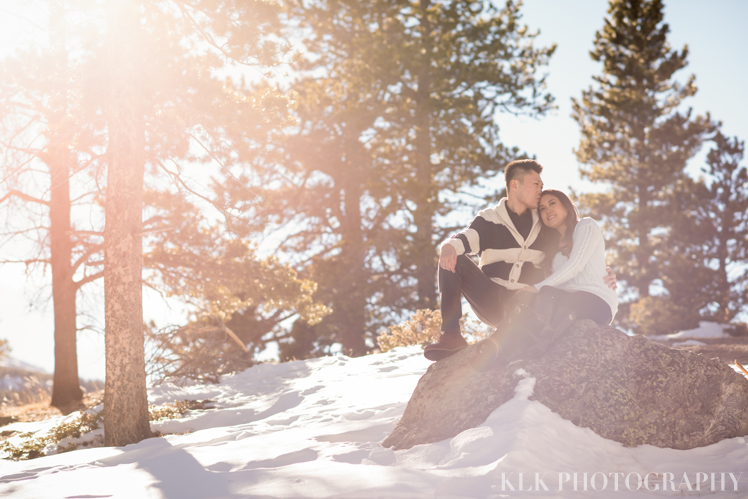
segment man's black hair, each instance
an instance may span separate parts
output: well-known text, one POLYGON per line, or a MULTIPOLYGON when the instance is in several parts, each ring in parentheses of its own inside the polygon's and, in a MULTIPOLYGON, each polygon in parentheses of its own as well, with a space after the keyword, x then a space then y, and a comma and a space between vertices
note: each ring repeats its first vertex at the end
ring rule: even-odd
POLYGON ((514 160, 505 167, 505 180, 507 191, 508 193, 511 180, 523 178, 529 171, 534 171, 540 174, 544 167, 534 160, 528 159, 514 160))

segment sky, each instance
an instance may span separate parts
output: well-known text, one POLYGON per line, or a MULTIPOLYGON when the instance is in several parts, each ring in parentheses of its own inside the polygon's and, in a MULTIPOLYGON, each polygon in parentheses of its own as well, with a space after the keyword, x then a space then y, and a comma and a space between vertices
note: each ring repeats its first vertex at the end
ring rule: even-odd
MULTIPOLYGON (((503 141, 535 155, 544 167, 543 179, 547 187, 567 190, 571 187, 581 192, 601 188, 580 180, 579 167, 573 152, 579 141, 579 129, 571 117, 571 98, 578 98, 592 83, 592 76, 600 73, 601 67, 589 58, 596 30, 601 29, 609 2, 601 0, 527 0, 522 8, 524 22, 533 30, 540 29, 537 43, 545 45, 556 43, 558 47, 548 67, 548 90, 555 96, 558 109, 550 115, 537 119, 502 115, 498 117, 503 141)), ((745 140, 748 136, 748 97, 745 92, 745 84, 748 80, 748 62, 745 54, 748 38, 745 22, 748 18, 748 2, 740 0, 712 0, 708 4, 694 0, 665 1, 665 21, 670 27, 669 41, 672 47, 679 50, 686 44, 689 49, 689 65, 679 73, 682 79, 694 73, 699 92, 685 103, 699 114, 710 112, 713 119, 721 121, 723 134, 745 140)), ((40 306, 30 304, 34 295, 23 274, 23 268, 0 266, 0 337, 9 340, 13 356, 51 372, 54 367, 51 303, 40 306)), ((34 8, 26 20, 8 14, 17 2, 0 0, 0 56, 10 53, 39 30, 33 24, 44 25, 44 17, 34 18, 34 8)), ((88 379, 104 379, 103 337, 94 331, 81 331, 79 335, 79 370, 82 377, 88 379)), ((147 295, 145 302, 146 319, 154 319, 162 324, 174 316, 162 304, 158 296, 147 295)), ((698 175, 706 154, 706 148, 689 163, 689 172, 698 175)))

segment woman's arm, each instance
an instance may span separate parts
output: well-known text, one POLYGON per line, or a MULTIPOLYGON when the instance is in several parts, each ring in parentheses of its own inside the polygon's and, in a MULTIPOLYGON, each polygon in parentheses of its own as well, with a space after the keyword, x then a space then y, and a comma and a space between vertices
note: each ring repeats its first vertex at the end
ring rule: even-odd
POLYGON ((538 290, 544 286, 557 286, 571 279, 580 273, 593 255, 596 247, 601 242, 605 243, 601 230, 593 219, 587 218, 579 222, 576 227, 574 232, 572 249, 568 259, 558 270, 535 286, 538 290))

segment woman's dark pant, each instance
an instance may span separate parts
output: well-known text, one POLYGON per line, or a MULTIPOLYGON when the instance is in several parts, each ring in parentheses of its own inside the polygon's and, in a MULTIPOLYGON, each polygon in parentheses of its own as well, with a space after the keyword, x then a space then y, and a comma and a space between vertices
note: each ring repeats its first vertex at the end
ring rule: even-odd
POLYGON ((599 324, 608 325, 612 319, 612 315, 610 307, 603 299, 596 295, 588 292, 563 290, 545 285, 539 292, 532 305, 534 309, 541 317, 545 316, 548 321, 552 320, 554 312, 567 310, 574 311, 575 320, 590 319, 599 324))
POLYGON ((461 297, 464 296, 479 319, 495 328, 503 319, 508 305, 516 292, 508 289, 494 282, 466 255, 461 255, 456 258, 455 273, 439 267, 438 272, 439 288, 441 299, 442 332, 460 332, 459 322, 462 315, 461 297))
MULTIPOLYGON (((571 291, 545 286, 526 303, 525 307, 518 307, 511 314, 504 325, 498 328, 493 340, 499 347, 505 358, 512 359, 524 356, 536 357, 542 355, 552 343, 564 334, 575 320, 590 319, 600 324, 607 325, 612 318, 610 307, 603 299, 594 294, 580 291, 571 291)), ((521 296, 529 293, 520 293, 521 296)))

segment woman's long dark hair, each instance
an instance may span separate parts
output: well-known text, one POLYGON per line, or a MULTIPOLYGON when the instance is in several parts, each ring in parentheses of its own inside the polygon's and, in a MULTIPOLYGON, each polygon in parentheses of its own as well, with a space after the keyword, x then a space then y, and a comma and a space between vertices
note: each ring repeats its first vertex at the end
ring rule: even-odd
POLYGON ((558 251, 561 251, 563 255, 568 257, 571 251, 573 244, 573 236, 574 230, 579 220, 579 215, 576 207, 573 201, 563 192, 553 189, 548 189, 541 192, 541 197, 547 194, 555 196, 562 205, 567 210, 567 216, 565 220, 566 230, 563 237, 559 238, 556 246, 547 251, 543 264, 546 269, 550 269, 553 258, 558 251))

